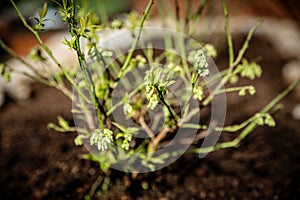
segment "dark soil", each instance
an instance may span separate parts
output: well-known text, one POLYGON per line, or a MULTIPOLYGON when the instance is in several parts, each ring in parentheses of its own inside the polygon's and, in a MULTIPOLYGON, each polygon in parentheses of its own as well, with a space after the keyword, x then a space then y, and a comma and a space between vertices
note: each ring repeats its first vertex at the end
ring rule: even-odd
MULTIPOLYGON (((100 199, 254 199, 296 199, 300 194, 300 140, 299 121, 293 120, 290 112, 296 101, 291 94, 282 101, 286 109, 276 112, 275 117, 278 125, 274 128, 264 127, 258 128, 243 141, 239 148, 222 150, 212 153, 200 160, 197 155, 186 155, 164 169, 151 173, 138 175, 134 180, 117 171, 112 171, 109 191, 105 193, 98 193, 94 195, 100 199), (143 189, 142 185, 148 185, 147 189, 143 189), (124 184, 130 185, 127 189, 124 184)), ((72 143, 77 133, 57 133, 46 129, 48 122, 56 122, 56 116, 61 115, 72 121, 72 116, 69 111, 72 104, 65 97, 55 90, 39 84, 33 84, 34 91, 32 99, 28 102, 19 105, 9 100, 0 111, 0 134, 1 138, 0 155, 0 191, 1 199, 83 199, 85 194, 89 193, 91 187, 98 177, 102 175, 97 163, 80 159, 79 155, 87 152, 83 147, 77 147, 72 143)), ((236 94, 228 95, 228 113, 226 123, 237 123, 251 116, 262 108, 275 96, 286 87, 281 78, 281 66, 286 62, 279 57, 268 42, 256 37, 247 55, 248 58, 253 59, 258 55, 264 57, 260 63, 264 70, 264 76, 255 82, 257 93, 254 97, 237 98, 236 94)), ((232 137, 229 133, 223 133, 221 141, 232 137)), ((218 60, 217 64, 222 64, 225 60, 218 60)), ((243 80, 241 81, 246 84, 251 82, 243 80)), ((225 57, 221 51, 220 58, 225 57)))

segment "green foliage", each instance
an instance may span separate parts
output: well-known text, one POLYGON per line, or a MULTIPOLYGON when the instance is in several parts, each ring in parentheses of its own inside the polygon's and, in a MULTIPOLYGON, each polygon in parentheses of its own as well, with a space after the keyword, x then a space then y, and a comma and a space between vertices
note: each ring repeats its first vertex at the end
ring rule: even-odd
POLYGON ((193 90, 194 95, 194 99, 199 99, 197 100, 202 101, 204 98, 204 92, 202 87, 200 86, 196 86, 193 90))
POLYGON ((118 29, 122 28, 124 24, 123 21, 122 21, 119 19, 114 19, 111 24, 111 28, 114 29, 118 29))
POLYGON ((78 135, 74 140, 74 142, 76 146, 80 146, 83 145, 83 141, 81 140, 83 139, 82 135, 78 135))
POLYGON ((43 26, 44 28, 44 23, 49 20, 51 19, 45 19, 46 16, 48 11, 48 4, 49 3, 45 2, 42 9, 37 9, 37 12, 39 16, 37 19, 37 17, 33 17, 29 18, 32 19, 36 20, 37 24, 33 27, 34 30, 38 32, 43 31, 44 31, 43 26))
MULTIPOLYGON (((181 39, 171 42, 169 37, 164 38, 168 50, 156 56, 151 44, 147 44, 147 49, 142 53, 135 51, 150 10, 154 2, 150 0, 142 16, 132 10, 126 17, 127 23, 117 17, 110 21, 104 16, 95 16, 94 12, 89 12, 89 6, 78 7, 73 0, 62 0, 61 3, 57 3, 62 20, 68 23, 70 30, 70 37, 62 42, 71 49, 76 51, 80 69, 72 73, 61 65, 39 36, 39 31, 43 31, 43 25, 48 8, 47 2, 38 12, 37 25, 30 27, 14 3, 15 8, 24 25, 35 35, 44 51, 60 70, 60 74, 48 78, 44 77, 32 67, 28 65, 33 72, 35 78, 41 82, 58 89, 76 102, 76 109, 72 109, 73 114, 82 114, 81 120, 86 122, 87 127, 71 127, 63 117, 58 116, 58 125, 50 122, 47 127, 59 132, 80 132, 74 141, 75 145, 82 145, 86 142, 97 147, 99 154, 92 153, 82 156, 86 159, 98 162, 100 167, 105 173, 109 174, 109 167, 121 160, 126 160, 130 163, 135 163, 137 159, 142 159, 142 165, 154 171, 156 166, 165 163, 167 159, 179 155, 179 150, 155 156, 155 151, 159 149, 174 136, 180 128, 189 128, 198 131, 208 130, 209 125, 196 123, 184 123, 187 119, 199 114, 200 110, 208 106, 217 95, 229 92, 237 92, 238 96, 255 95, 256 91, 252 85, 232 87, 227 85, 238 83, 240 77, 245 77, 254 80, 262 75, 262 68, 255 62, 249 62, 244 56, 250 40, 261 21, 256 24, 250 31, 244 43, 237 56, 235 56, 230 32, 227 8, 224 0, 221 0, 223 8, 229 56, 228 68, 221 72, 221 82, 209 70, 208 56, 217 57, 217 50, 210 44, 204 44, 202 49, 186 49, 184 43, 180 47, 181 56, 177 55, 171 43, 182 43, 181 39), (107 49, 102 49, 96 45, 102 40, 96 32, 105 28, 110 29, 117 29, 124 27, 131 30, 138 28, 134 35, 134 41, 127 55, 114 59, 117 52, 107 49), (192 99, 198 102, 200 109, 188 110, 190 101, 186 101, 182 111, 178 109, 178 103, 170 91, 170 87, 175 86, 176 78, 180 78, 188 87, 189 94, 181 98, 185 99, 192 99), (125 127, 114 121, 113 112, 120 107, 126 117, 140 125, 140 129, 132 127, 125 127), (148 115, 156 110, 159 104, 162 108, 164 116, 159 119, 154 119, 153 125, 160 123, 154 120, 166 120, 161 130, 157 131, 148 124, 148 115), (146 74, 140 85, 133 89, 131 84, 125 76, 129 73, 134 73, 136 69, 144 69, 146 74), (121 98, 114 106, 112 93, 121 83, 127 88, 132 89, 121 98), (62 80, 68 81, 81 100, 76 99, 62 80), (83 53, 80 39, 87 39, 87 55, 83 53), (147 134, 149 138, 138 138, 134 137, 142 130, 147 134), (97 118, 95 122, 87 106, 93 107, 97 118), (76 84, 75 80, 77 72, 81 72, 82 78, 76 84), (118 147, 118 153, 110 151, 114 146, 118 147), (213 92, 208 90, 208 86, 215 85, 213 92), (228 86, 226 89, 222 89, 222 85, 228 86), (109 67, 105 68, 107 64, 109 60, 109 67), (94 64, 88 65, 91 60, 94 64), (151 66, 147 70, 145 66, 151 66)), ((239 124, 215 127, 214 131, 237 132, 237 137, 229 142, 218 143, 214 146, 195 148, 190 152, 201 153, 206 153, 224 148, 237 147, 243 139, 257 127, 265 125, 273 127, 277 124, 272 116, 277 103, 290 91, 295 87, 297 82, 278 95, 263 109, 239 124)), ((206 3, 204 0, 199 6, 197 12, 186 16, 184 30, 191 34, 194 30, 189 30, 187 25, 197 21, 206 3)), ((45 61, 39 50, 34 49, 30 55, 30 59, 41 62, 45 61)), ((0 64, 0 74, 9 80, 11 68, 7 68, 5 64, 0 64)), ((23 60, 9 50, 0 39, 2 46, 13 56, 23 60)))
POLYGON ((213 45, 211 44, 205 44, 204 47, 206 52, 209 57, 213 58, 217 57, 217 51, 213 45))
POLYGON ((132 103, 130 102, 130 98, 128 97, 128 93, 126 93, 122 101, 123 101, 123 111, 127 118, 129 118, 133 117, 135 113, 135 109, 133 107, 132 103))
POLYGON ((268 113, 263 113, 265 114, 259 113, 254 116, 256 117, 255 121, 258 126, 269 125, 267 126, 273 127, 277 124, 276 123, 273 117, 268 113))
POLYGON ((175 82, 169 79, 170 75, 169 74, 165 74, 163 69, 160 67, 152 67, 149 72, 148 70, 144 79, 146 96, 149 102, 147 107, 154 111, 155 107, 159 104, 159 99, 161 99, 165 96, 167 92, 166 88, 174 83, 175 82))
POLYGON ((72 8, 69 3, 68 0, 64 0, 60 1, 62 2, 61 4, 56 1, 54 1, 58 6, 58 13, 60 14, 62 21, 66 22, 70 19, 72 14, 71 11, 72 8))
POLYGON ((28 58, 29 56, 29 60, 30 59, 33 61, 40 62, 38 61, 44 62, 42 61, 46 61, 46 58, 43 57, 41 53, 41 50, 38 48, 33 48, 29 54, 28 58))
POLYGON ((132 140, 133 135, 135 135, 138 131, 138 129, 133 127, 125 128, 124 126, 120 125, 119 124, 114 122, 113 124, 120 130, 116 135, 116 140, 121 139, 123 139, 121 144, 121 148, 127 151, 128 151, 130 147, 130 143, 132 140))
POLYGON ((238 73, 240 73, 242 77, 246 77, 252 80, 253 80, 258 77, 260 77, 262 73, 262 69, 261 68, 257 63, 253 62, 249 63, 246 59, 243 59, 241 64, 237 66, 236 71, 238 73))
POLYGON ((7 67, 5 63, 0 63, 0 76, 3 76, 5 81, 8 82, 10 82, 11 74, 11 69, 7 67))
POLYGON ((74 127, 70 127, 69 124, 63 117, 59 116, 57 117, 58 121, 58 125, 57 125, 53 123, 49 123, 48 126, 49 129, 52 129, 58 132, 74 132, 76 129, 74 127))
POLYGON ((252 86, 244 86, 246 87, 241 87, 241 88, 238 93, 239 96, 245 96, 246 95, 246 91, 248 91, 250 95, 254 95, 256 91, 254 87, 252 86))
POLYGON ((133 30, 137 28, 138 28, 139 25, 141 21, 140 21, 141 19, 137 12, 133 11, 132 11, 128 14, 127 19, 129 24, 128 28, 130 29, 128 30, 133 30))

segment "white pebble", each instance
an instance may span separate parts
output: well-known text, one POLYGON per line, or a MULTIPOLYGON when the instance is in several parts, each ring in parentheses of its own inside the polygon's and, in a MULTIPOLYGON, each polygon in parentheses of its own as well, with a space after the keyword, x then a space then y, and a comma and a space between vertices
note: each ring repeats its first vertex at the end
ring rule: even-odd
POLYGON ((300 104, 297 104, 294 108, 292 112, 293 118, 297 120, 300 120, 300 104))

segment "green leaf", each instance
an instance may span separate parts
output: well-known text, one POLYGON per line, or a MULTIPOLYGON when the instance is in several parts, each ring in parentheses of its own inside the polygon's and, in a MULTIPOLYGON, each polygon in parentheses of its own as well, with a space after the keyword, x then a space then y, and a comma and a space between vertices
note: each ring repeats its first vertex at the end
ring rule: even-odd
POLYGON ((4 77, 6 82, 10 82, 11 81, 11 77, 10 70, 7 70, 5 74, 4 73, 4 77))
POLYGON ((126 133, 127 131, 125 127, 115 122, 112 122, 113 126, 114 125, 123 132, 126 133))
POLYGON ((82 36, 84 33, 85 32, 87 23, 85 18, 81 17, 80 16, 79 21, 80 27, 79 34, 82 36))
POLYGON ((82 139, 82 135, 78 135, 74 140, 75 145, 77 146, 81 146, 83 144, 82 139))
POLYGON ((65 9, 66 9, 68 4, 67 0, 62 0, 64 10, 65 9))
POLYGON ((254 95, 256 92, 255 88, 253 86, 249 86, 248 91, 250 95, 254 95))
POLYGON ((11 70, 10 68, 6 68, 6 65, 3 63, 1 63, 0 66, 0 76, 4 76, 3 77, 5 80, 5 82, 10 82, 11 78, 11 70))
POLYGON ((264 122, 263 115, 259 113, 255 115, 257 116, 255 117, 257 117, 255 121, 258 126, 260 126, 264 125, 264 122))
POLYGON ((213 58, 215 58, 217 56, 217 52, 215 48, 212 44, 205 44, 204 47, 206 51, 207 55, 213 58))
POLYGON ((204 97, 204 95, 203 88, 200 86, 196 86, 193 91, 194 95, 195 96, 192 98, 197 99, 200 101, 202 101, 204 97))
POLYGON ((30 52, 28 57, 33 61, 44 61, 47 59, 43 57, 40 49, 36 47, 37 48, 33 48, 30 52))
POLYGON ((166 162, 161 158, 157 157, 156 157, 151 157, 150 160, 151 162, 157 164, 162 164, 166 162))
POLYGON ((275 127, 276 125, 276 123, 274 119, 270 114, 266 114, 265 118, 265 122, 264 120, 265 124, 266 124, 271 127, 275 127))
POLYGON ((262 69, 261 68, 257 63, 253 62, 249 63, 246 59, 243 59, 241 64, 239 65, 238 66, 238 70, 239 68, 242 77, 246 77, 252 80, 253 80, 257 77, 260 77, 262 73, 262 69))
POLYGON ((167 82, 169 83, 166 84, 167 87, 170 86, 176 82, 175 80, 171 80, 167 82))
POLYGON ((238 76, 234 75, 232 76, 231 76, 229 81, 230 81, 231 84, 236 84, 237 83, 239 79, 238 76))
POLYGON ((122 132, 118 132, 120 133, 117 133, 115 137, 116 139, 116 140, 120 138, 124 137, 124 133, 122 132))
POLYGON ((136 27, 137 29, 140 23, 141 18, 140 17, 136 11, 131 11, 127 16, 127 20, 129 24, 129 27, 127 27, 131 30, 135 29, 136 27))
POLYGON ((245 96, 246 94, 246 88, 241 88, 241 89, 238 93, 239 96, 245 96))
POLYGON ((129 141, 125 140, 124 140, 121 146, 121 148, 127 151, 129 150, 130 145, 129 141))
POLYGON ((0 63, 0 75, 3 75, 5 70, 6 65, 4 64, 6 63, 0 63))
POLYGON ((70 127, 68 123, 63 117, 59 116, 56 118, 58 118, 58 122, 60 126, 64 129, 68 130, 70 127))
POLYGON ((68 40, 65 38, 62 42, 62 43, 68 46, 70 50, 75 49, 75 45, 76 37, 74 36, 70 39, 72 40, 68 40))
POLYGON ((68 132, 68 131, 60 127, 53 123, 49 123, 47 126, 48 129, 50 129, 54 130, 58 132, 68 132))
POLYGON ((114 29, 118 29, 122 28, 123 24, 124 24, 123 21, 122 21, 119 19, 114 19, 111 24, 111 28, 114 29))
POLYGON ((43 9, 42 10, 38 9, 37 11, 39 15, 41 22, 43 19, 46 15, 48 11, 48 4, 46 1, 43 6, 43 9))

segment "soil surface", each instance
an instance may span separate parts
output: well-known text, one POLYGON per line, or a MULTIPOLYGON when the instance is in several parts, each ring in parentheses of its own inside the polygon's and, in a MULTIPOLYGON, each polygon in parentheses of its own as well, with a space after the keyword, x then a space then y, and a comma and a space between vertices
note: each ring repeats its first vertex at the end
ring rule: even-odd
MULTIPOLYGON (((209 154, 204 159, 199 159, 197 155, 185 155, 169 166, 159 171, 139 175, 134 179, 121 172, 112 170, 108 192, 94 193, 93 198, 98 199, 227 199, 296 199, 300 194, 300 140, 299 121, 294 120, 290 113, 297 100, 290 94, 282 102, 285 108, 274 115, 278 125, 274 128, 259 127, 245 139, 237 149, 220 150, 209 154)), ((33 84, 33 95, 30 101, 20 104, 8 100, 0 112, 0 135, 1 139, 0 148, 0 191, 1 199, 83 199, 89 192, 96 180, 100 180, 103 174, 100 170, 97 163, 80 159, 80 154, 87 153, 84 147, 76 147, 73 142, 77 133, 57 133, 47 129, 47 123, 56 121, 56 116, 61 115, 72 122, 72 116, 70 112, 71 102, 56 90, 39 84, 33 84)), ((283 82, 281 75, 281 67, 287 61, 280 58, 267 41, 260 38, 255 38, 250 47, 247 57, 254 60, 258 55, 263 58, 260 62, 264 71, 263 76, 255 82, 257 92, 254 97, 248 97, 238 98, 236 93, 228 95, 228 108, 226 124, 241 122, 251 116, 258 111, 287 86, 283 82)), ((222 58, 226 57, 225 50, 219 54, 221 59, 217 60, 218 66, 226 62, 222 58)), ((227 140, 233 136, 225 132, 219 140, 227 140)), ((242 84, 250 84, 249 80, 242 80, 242 84)))

